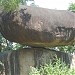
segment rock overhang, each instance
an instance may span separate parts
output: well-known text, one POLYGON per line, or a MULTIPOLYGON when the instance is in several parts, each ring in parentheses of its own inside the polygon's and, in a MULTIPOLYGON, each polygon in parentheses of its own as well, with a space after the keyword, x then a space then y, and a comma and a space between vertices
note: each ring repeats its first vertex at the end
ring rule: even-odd
POLYGON ((49 47, 57 46, 62 45, 67 45, 72 44, 75 40, 75 14, 72 12, 64 10, 54 10, 42 8, 36 7, 30 7, 26 6, 22 8, 22 6, 18 11, 14 11, 13 13, 8 12, 10 13, 2 13, 1 18, 0 16, 1 20, 0 26, 1 32, 5 38, 11 41, 16 42, 21 44, 32 45, 30 46, 46 47, 48 46, 49 47))

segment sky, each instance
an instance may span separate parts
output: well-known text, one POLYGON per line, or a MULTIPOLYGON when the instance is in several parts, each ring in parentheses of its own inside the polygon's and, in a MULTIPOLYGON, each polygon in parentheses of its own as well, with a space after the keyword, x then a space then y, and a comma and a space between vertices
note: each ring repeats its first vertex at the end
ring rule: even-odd
POLYGON ((63 10, 67 10, 69 6, 69 2, 70 3, 74 2, 75 4, 75 0, 35 0, 35 4, 39 6, 40 7, 52 9, 63 10))

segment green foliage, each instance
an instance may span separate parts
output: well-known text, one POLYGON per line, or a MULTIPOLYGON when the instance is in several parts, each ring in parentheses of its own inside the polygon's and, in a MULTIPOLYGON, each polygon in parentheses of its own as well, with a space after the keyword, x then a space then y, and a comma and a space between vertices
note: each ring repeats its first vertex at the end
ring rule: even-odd
POLYGON ((11 11, 15 10, 19 5, 20 1, 21 0, 0 0, 0 4, 4 9, 4 10, 8 12, 11 11))
POLYGON ((68 68, 68 67, 65 63, 61 63, 60 60, 57 60, 54 64, 56 65, 53 65, 53 63, 48 64, 44 64, 46 65, 40 67, 40 69, 32 67, 31 66, 31 70, 29 74, 30 75, 75 75, 75 69, 72 69, 68 68))
POLYGON ((70 3, 68 11, 69 10, 73 12, 75 12, 75 3, 70 3))
POLYGON ((35 0, 0 0, 0 8, 2 6, 5 12, 9 12, 10 11, 16 10, 17 6, 18 8, 21 2, 22 5, 27 5, 26 1, 28 2, 29 1, 33 1, 35 0))
POLYGON ((67 46, 62 46, 58 47, 59 50, 63 52, 69 53, 73 53, 75 50, 75 45, 69 45, 67 46))
POLYGON ((1 52, 9 50, 16 50, 20 48, 21 46, 21 45, 17 43, 11 42, 7 40, 0 34, 0 52, 1 52))

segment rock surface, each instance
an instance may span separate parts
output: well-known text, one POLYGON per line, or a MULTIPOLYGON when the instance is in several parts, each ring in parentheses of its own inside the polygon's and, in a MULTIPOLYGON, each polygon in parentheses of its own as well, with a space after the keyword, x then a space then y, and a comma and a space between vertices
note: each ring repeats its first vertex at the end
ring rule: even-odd
MULTIPOLYGON (((71 55, 68 54, 63 52, 53 50, 49 49, 37 48, 28 48, 26 49, 22 49, 10 51, 6 52, 4 56, 4 62, 5 70, 6 74, 4 75, 29 75, 30 69, 30 68, 35 67, 40 68, 40 66, 42 66, 46 64, 48 64, 52 62, 52 63, 57 62, 55 60, 56 58, 60 58, 60 59, 62 63, 65 62, 67 66, 68 64, 70 67, 71 59, 71 55)), ((35 71, 34 69, 33 71, 35 71)))
POLYGON ((6 13, 2 12, 2 14, 0 16, 0 30, 4 37, 9 40, 15 42, 22 44, 31 45, 29 46, 44 47, 52 47, 62 45, 67 45, 72 44, 75 40, 75 14, 72 12, 64 10, 52 10, 43 8, 35 7, 30 7, 22 6, 18 9, 20 10, 15 11, 11 13, 12 12, 6 13))

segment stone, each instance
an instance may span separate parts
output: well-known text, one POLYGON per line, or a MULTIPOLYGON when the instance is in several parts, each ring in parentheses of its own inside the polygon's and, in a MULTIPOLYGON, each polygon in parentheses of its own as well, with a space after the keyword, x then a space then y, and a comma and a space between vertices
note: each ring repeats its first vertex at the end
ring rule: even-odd
POLYGON ((4 61, 5 71, 5 75, 29 75, 29 73, 31 69, 31 67, 35 67, 40 68, 40 66, 42 66, 46 64, 49 64, 51 61, 53 63, 57 61, 54 59, 58 58, 59 60, 59 57, 62 63, 65 62, 67 66, 68 64, 70 67, 71 59, 71 55, 67 53, 62 52, 49 49, 39 48, 24 48, 26 49, 21 49, 14 51, 15 50, 12 51, 4 52, 4 61))
POLYGON ((10 41, 19 43, 23 45, 26 45, 38 47, 51 47, 63 45, 68 45, 73 44, 73 43, 75 40, 75 13, 65 10, 56 10, 48 9, 37 7, 24 6, 20 6, 18 10, 11 12, 7 12, 9 13, 2 12, 0 16, 0 30, 3 36, 10 41))

